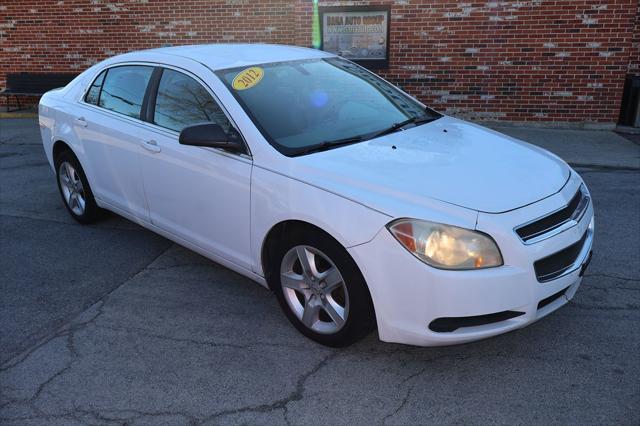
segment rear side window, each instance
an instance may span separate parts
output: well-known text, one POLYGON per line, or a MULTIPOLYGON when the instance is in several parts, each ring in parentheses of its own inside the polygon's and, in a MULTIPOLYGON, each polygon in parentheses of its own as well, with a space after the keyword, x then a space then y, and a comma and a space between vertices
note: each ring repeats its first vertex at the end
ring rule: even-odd
POLYGON ((182 73, 168 69, 164 69, 160 81, 157 93, 154 116, 154 124, 179 132, 186 127, 200 123, 212 122, 220 125, 225 131, 229 130, 230 124, 223 111, 205 88, 194 79, 182 73))
POLYGON ((145 66, 120 66, 109 69, 104 80, 99 97, 98 105, 106 109, 110 110, 135 118, 140 118, 140 114, 141 108, 148 82, 153 71, 153 67, 145 66))
POLYGON ((98 103, 100 92, 104 79, 106 72, 106 70, 99 74, 99 76, 95 79, 85 97, 85 102, 95 105, 99 104, 98 103))

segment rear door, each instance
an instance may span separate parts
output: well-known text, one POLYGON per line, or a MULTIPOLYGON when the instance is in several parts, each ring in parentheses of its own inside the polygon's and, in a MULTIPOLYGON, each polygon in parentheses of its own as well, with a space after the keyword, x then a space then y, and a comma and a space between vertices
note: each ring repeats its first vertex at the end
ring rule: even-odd
POLYGON ((209 88, 193 74, 181 69, 163 68, 161 76, 157 81, 157 88, 150 91, 147 119, 149 123, 141 153, 141 167, 151 220, 153 224, 196 245, 201 248, 247 269, 251 269, 250 254, 250 182, 252 166, 251 156, 244 154, 234 154, 218 149, 180 145, 178 141, 180 131, 188 126, 201 123, 214 122, 228 130, 233 125, 209 88))
POLYGON ((92 177, 91 185, 95 196, 101 200, 144 220, 148 220, 148 212, 144 195, 142 175, 140 169, 140 145, 142 141, 141 135, 146 125, 141 119, 141 113, 146 91, 155 67, 143 65, 118 65, 105 70, 97 77, 85 96, 83 106, 73 123, 76 132, 82 142, 88 163, 86 168, 92 177))

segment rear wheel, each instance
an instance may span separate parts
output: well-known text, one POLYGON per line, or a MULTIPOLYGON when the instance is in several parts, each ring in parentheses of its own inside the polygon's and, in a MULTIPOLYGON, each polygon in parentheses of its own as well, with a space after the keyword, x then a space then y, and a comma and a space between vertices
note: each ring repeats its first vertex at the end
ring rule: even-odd
POLYGON ((96 203, 94 197, 83 170, 78 160, 72 152, 68 150, 64 150, 58 154, 55 160, 55 164, 58 188, 66 208, 73 218, 81 223, 90 223, 95 221, 99 217, 101 210, 96 203))
POLYGON ((346 346, 362 338, 373 329, 375 323, 372 303, 366 284, 356 264, 343 247, 330 237, 320 233, 301 232, 287 237, 278 248, 272 264, 272 285, 281 306, 291 323, 306 336, 322 344, 335 347, 346 346))

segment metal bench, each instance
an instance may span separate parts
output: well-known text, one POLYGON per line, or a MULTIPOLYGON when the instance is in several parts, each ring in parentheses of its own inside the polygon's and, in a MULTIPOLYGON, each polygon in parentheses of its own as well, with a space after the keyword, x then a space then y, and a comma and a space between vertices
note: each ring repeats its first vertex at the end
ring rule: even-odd
POLYGON ((21 96, 40 96, 50 90, 64 86, 77 76, 77 74, 65 73, 36 73, 23 72, 19 73, 10 73, 6 75, 6 88, 0 91, 0 95, 4 95, 8 109, 9 96, 14 96, 18 107, 10 111, 17 111, 21 109, 19 98, 21 96))

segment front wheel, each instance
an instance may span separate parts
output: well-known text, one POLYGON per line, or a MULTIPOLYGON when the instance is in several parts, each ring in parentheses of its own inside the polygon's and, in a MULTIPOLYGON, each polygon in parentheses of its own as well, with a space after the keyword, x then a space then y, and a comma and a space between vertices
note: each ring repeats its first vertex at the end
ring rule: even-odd
POLYGON ((290 237, 280 245, 274 259, 272 285, 281 306, 291 323, 304 335, 324 345, 336 347, 347 346, 362 338, 374 328, 375 321, 371 299, 365 282, 357 266, 345 249, 330 237, 319 233, 302 233, 290 237))

